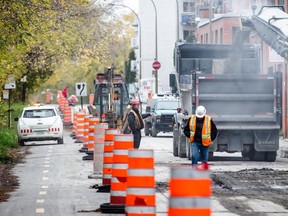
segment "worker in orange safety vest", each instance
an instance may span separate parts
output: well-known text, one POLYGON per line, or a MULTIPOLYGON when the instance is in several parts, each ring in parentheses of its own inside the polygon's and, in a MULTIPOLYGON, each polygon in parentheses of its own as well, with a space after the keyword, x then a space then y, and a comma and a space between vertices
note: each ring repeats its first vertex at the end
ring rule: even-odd
POLYGON ((190 149, 192 160, 192 165, 198 165, 199 152, 201 157, 202 163, 207 163, 208 161, 209 150, 209 146, 217 136, 218 131, 216 126, 212 120, 211 116, 206 115, 206 110, 204 106, 198 106, 196 110, 195 115, 191 115, 185 127, 183 133, 184 131, 185 136, 189 138, 190 144, 190 149))

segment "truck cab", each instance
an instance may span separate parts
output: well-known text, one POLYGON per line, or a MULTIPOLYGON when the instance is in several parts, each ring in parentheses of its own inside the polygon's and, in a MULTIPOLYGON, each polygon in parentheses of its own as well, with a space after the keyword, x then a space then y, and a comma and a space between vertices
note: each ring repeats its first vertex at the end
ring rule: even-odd
POLYGON ((152 112, 152 116, 145 119, 145 135, 147 136, 151 135, 152 137, 156 137, 159 132, 164 132, 164 133, 173 131, 173 117, 177 111, 180 105, 179 100, 179 99, 170 96, 166 97, 159 98, 159 94, 157 98, 148 99, 147 103, 146 112, 152 112))

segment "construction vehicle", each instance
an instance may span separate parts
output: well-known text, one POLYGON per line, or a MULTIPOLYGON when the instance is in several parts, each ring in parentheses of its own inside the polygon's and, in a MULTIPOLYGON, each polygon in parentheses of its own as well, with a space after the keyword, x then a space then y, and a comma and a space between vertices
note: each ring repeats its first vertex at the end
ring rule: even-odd
POLYGON ((287 36, 288 15, 284 12, 282 7, 263 7, 257 15, 253 15, 252 18, 241 20, 244 26, 243 31, 238 34, 235 45, 189 44, 177 44, 175 50, 175 61, 176 73, 170 75, 170 86, 174 92, 180 95, 181 106, 174 118, 173 125, 173 155, 191 158, 189 141, 182 132, 187 121, 198 105, 202 105, 206 107, 208 115, 212 116, 219 130, 218 136, 209 149, 209 156, 213 158, 213 152, 242 152, 242 156, 257 161, 275 161, 279 144, 279 132, 281 128, 282 110, 282 72, 276 72, 272 74, 262 74, 259 65, 259 48, 253 45, 242 45, 250 31, 254 31, 280 55, 287 60, 288 43, 287 36))
POLYGON ((95 90, 94 97, 93 107, 94 107, 93 113, 100 118, 102 122, 107 122, 110 129, 111 128, 117 128, 121 129, 128 113, 130 108, 130 101, 135 98, 140 99, 139 95, 138 90, 134 84, 126 84, 121 74, 115 74, 113 68, 107 68, 105 73, 97 73, 94 83, 95 90))
POLYGON ((174 96, 167 94, 158 94, 153 96, 153 98, 147 100, 146 113, 152 113, 152 116, 147 117, 144 121, 145 121, 145 125, 144 130, 146 136, 152 135, 150 136, 155 137, 156 137, 159 132, 164 132, 164 133, 173 131, 172 122, 173 124, 173 117, 177 111, 177 109, 179 106, 179 99, 174 97, 174 96))

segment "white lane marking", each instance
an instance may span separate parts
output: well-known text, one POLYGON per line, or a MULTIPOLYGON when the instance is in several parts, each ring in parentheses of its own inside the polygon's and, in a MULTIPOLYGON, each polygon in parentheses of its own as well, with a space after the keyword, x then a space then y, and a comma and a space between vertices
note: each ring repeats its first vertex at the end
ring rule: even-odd
POLYGON ((44 170, 43 173, 49 173, 49 170, 44 170))
POLYGON ((48 177, 42 177, 43 182, 44 181, 48 180, 48 177))
POLYGON ((49 161, 44 161, 44 163, 49 164, 51 162, 49 161))
POLYGON ((36 208, 35 212, 39 214, 41 214, 45 213, 45 209, 43 208, 36 208))
POLYGON ((51 166, 49 165, 44 165, 45 168, 49 168, 51 166))
POLYGON ((47 193, 47 191, 41 191, 40 190, 39 195, 46 195, 47 193))
POLYGON ((48 189, 48 186, 41 186, 42 189, 48 189))
POLYGON ((36 200, 36 203, 44 203, 45 200, 43 199, 40 199, 36 200))

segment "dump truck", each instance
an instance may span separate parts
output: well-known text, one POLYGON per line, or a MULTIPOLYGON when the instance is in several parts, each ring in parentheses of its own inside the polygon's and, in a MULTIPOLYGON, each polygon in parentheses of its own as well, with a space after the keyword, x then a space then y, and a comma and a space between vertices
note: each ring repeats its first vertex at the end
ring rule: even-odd
POLYGON ((174 156, 191 158, 189 141, 182 132, 191 114, 195 112, 197 106, 202 105, 206 107, 208 115, 212 116, 218 128, 219 132, 217 137, 209 148, 209 157, 213 158, 213 152, 226 152, 230 153, 241 152, 243 157, 247 157, 251 160, 275 162, 279 146, 279 134, 282 122, 282 75, 280 71, 269 74, 263 74, 259 65, 259 48, 253 45, 243 44, 250 31, 254 31, 280 55, 287 60, 288 45, 287 41, 288 31, 283 27, 288 25, 288 16, 281 7, 263 7, 257 15, 241 20, 244 27, 243 31, 239 33, 235 45, 196 44, 178 43, 175 48, 175 63, 176 73, 170 75, 170 86, 174 93, 180 96, 181 105, 173 120, 173 152, 174 156))

